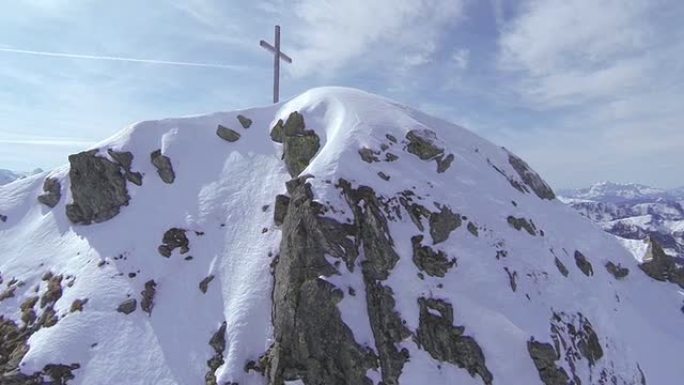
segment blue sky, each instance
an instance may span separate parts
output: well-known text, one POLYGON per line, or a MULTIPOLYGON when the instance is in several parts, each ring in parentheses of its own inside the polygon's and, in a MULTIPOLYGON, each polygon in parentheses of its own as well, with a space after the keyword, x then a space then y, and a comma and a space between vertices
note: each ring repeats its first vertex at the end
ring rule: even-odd
POLYGON ((52 167, 65 163, 68 154, 82 150, 136 121, 236 109, 270 103, 272 60, 258 44, 259 39, 272 40, 274 23, 283 26, 283 48, 295 61, 283 67, 281 101, 314 86, 337 85, 355 87, 381 94, 459 124, 521 155, 555 187, 576 187, 603 180, 644 183, 662 187, 683 186, 684 142, 684 4, 678 0, 252 0, 136 0, 18 0, 5 2, 0 18, 0 168, 23 170, 52 167), (178 62, 170 64, 47 56, 34 53, 56 53, 178 62), (211 64, 217 67, 181 65, 188 62, 211 64))

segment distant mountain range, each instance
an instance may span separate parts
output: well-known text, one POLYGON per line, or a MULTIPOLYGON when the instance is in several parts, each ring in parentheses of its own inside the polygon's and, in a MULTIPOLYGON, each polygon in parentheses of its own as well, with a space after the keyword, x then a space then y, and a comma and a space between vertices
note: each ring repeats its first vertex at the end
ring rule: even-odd
POLYGON ((12 182, 15 180, 25 178, 25 177, 43 172, 39 167, 31 172, 19 172, 13 171, 6 169, 0 169, 0 185, 4 185, 12 182))
POLYGON ((624 239, 638 240, 646 239, 650 236, 657 240, 663 247, 668 254, 684 258, 684 187, 668 190, 637 184, 623 184, 607 182, 601 182, 586 188, 559 191, 560 199, 569 204, 584 216, 591 219, 597 223, 605 230, 624 239))

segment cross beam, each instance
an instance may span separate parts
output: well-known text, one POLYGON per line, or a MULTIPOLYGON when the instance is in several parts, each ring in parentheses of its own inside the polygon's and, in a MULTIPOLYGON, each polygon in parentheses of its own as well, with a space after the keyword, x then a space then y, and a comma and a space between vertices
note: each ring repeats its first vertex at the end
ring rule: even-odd
POLYGON ((280 51, 280 26, 276 25, 275 28, 275 36, 274 43, 275 47, 263 40, 260 41, 260 46, 264 48, 270 52, 274 55, 274 73, 273 96, 273 103, 278 103, 279 99, 279 83, 280 63, 280 59, 288 63, 292 63, 292 59, 288 56, 280 51))

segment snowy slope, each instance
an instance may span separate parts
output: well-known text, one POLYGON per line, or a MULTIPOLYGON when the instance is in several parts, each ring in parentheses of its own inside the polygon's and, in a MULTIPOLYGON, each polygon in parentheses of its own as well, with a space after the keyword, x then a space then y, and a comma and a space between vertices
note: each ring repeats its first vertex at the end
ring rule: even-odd
POLYGON ((4 185, 14 181, 15 180, 24 178, 28 176, 38 174, 43 172, 43 169, 36 169, 31 172, 17 172, 5 169, 0 169, 0 185, 4 185))
MULTIPOLYGON (((17 378, 41 371, 41 376, 69 379, 68 384, 263 384, 270 382, 316 384, 317 360, 298 361, 297 353, 332 344, 365 353, 363 383, 391 383, 386 361, 399 366, 397 383, 406 384, 552 384, 578 380, 585 384, 677 384, 684 376, 679 354, 684 346, 680 293, 674 284, 654 281, 642 272, 627 248, 562 202, 551 198, 542 181, 511 154, 462 128, 362 91, 339 88, 318 88, 275 106, 212 115, 138 123, 97 145, 94 156, 116 161, 107 150, 132 153, 132 165, 114 170, 115 177, 139 171, 143 185, 124 182, 130 200, 109 218, 78 225, 65 213, 82 191, 74 180, 105 178, 101 167, 70 173, 70 165, 0 187, 0 245, 0 271, 6 296, 0 295, 0 315, 17 326, 27 325, 25 355, 19 354, 21 375, 0 359, 0 368, 17 378), (311 175, 309 197, 301 183, 287 191, 286 184, 292 178, 282 157, 285 146, 272 139, 271 129, 298 110, 311 134, 297 133, 297 137, 318 137, 319 147, 297 175, 311 175), (283 287, 300 296, 309 282, 334 291, 313 291, 303 304, 322 296, 321 308, 295 308, 296 319, 311 323, 311 333, 329 324, 316 324, 317 317, 338 323, 312 345, 277 347, 290 336, 307 330, 284 330, 275 318, 290 310, 283 287), (316 276, 291 287, 297 246, 314 253, 316 226, 327 224, 350 231, 339 239, 343 253, 357 256, 346 261, 326 250, 325 261, 308 267, 316 276), (365 237, 370 230, 372 240, 388 240, 382 252, 400 257, 384 265, 387 277, 369 279, 368 270, 373 251, 365 237), (165 183, 150 159, 157 149, 170 160, 175 178, 165 183), (438 239, 431 233, 447 210, 456 214, 460 225, 438 239), (291 198, 283 224, 273 222, 278 194, 291 198), (168 258, 159 254, 184 240, 163 234, 178 228, 187 238, 189 251, 174 248, 168 258), (53 208, 37 200, 56 189, 45 180, 59 181, 58 200, 53 208), (380 287, 393 300, 371 305, 368 294, 380 287), (413 150, 426 150, 426 144, 442 149, 441 155, 422 160, 413 150), (609 262, 629 269, 628 276, 618 279, 603 266, 609 262), (130 315, 116 310, 132 298, 138 302, 130 315), (375 305, 388 308, 380 322, 373 317, 375 305), (417 248, 428 255, 418 267, 415 240, 422 235, 417 248), (146 282, 155 281, 151 308, 146 282), (238 114, 253 120, 247 129, 237 119, 238 114), (444 161, 450 153, 454 159, 445 170, 436 159, 444 161), (228 141, 216 135, 218 125, 231 129, 223 132, 228 141), (291 245, 289 239, 306 239, 306 245, 291 245), (32 310, 39 321, 25 322, 32 310), (445 269, 438 274, 431 270, 432 263, 445 269), (147 296, 149 313, 140 308, 147 296), (399 319, 399 324, 381 324, 386 320, 399 319), (430 252, 446 256, 444 264, 430 252), (53 309, 57 318, 43 317, 53 309), (320 219, 308 213, 320 209, 320 219)), ((354 370, 344 366, 348 355, 328 359, 324 373, 344 373, 334 383, 347 383, 354 370)), ((11 346, 0 338, 0 353, 11 346)))

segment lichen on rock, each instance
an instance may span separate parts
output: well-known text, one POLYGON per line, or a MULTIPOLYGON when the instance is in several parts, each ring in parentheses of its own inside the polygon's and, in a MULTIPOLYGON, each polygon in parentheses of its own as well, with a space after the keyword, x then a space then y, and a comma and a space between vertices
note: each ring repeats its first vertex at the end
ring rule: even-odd
POLYGON ((119 312, 127 315, 135 311, 137 307, 137 300, 133 298, 129 298, 118 305, 117 310, 119 312))
POLYGON ((238 116, 237 114, 237 119, 241 125, 244 129, 248 129, 252 124, 253 123, 251 119, 248 118, 243 115, 239 114, 238 116))
POLYGON ((99 223, 110 219, 119 214, 121 207, 128 205, 130 198, 126 185, 126 180, 119 165, 103 157, 97 156, 97 150, 92 150, 69 156, 70 168, 69 176, 71 183, 72 203, 66 205, 66 214, 72 223, 89 225, 94 222, 99 223))
POLYGON ((49 177, 44 180, 43 189, 44 193, 38 196, 37 199, 39 202, 53 209, 61 199, 61 185, 58 179, 49 177))
POLYGON ((283 125, 281 120, 273 130, 271 135, 283 143, 283 158, 288 171, 292 177, 298 176, 308 165, 320 148, 320 137, 312 130, 306 130, 303 116, 295 111, 289 115, 287 120, 283 125))
POLYGON ((162 244, 158 248, 158 252, 163 256, 168 258, 176 248, 179 248, 181 254, 186 254, 189 250, 189 240, 186 235, 186 230, 178 228, 171 228, 164 233, 162 240, 162 244))

